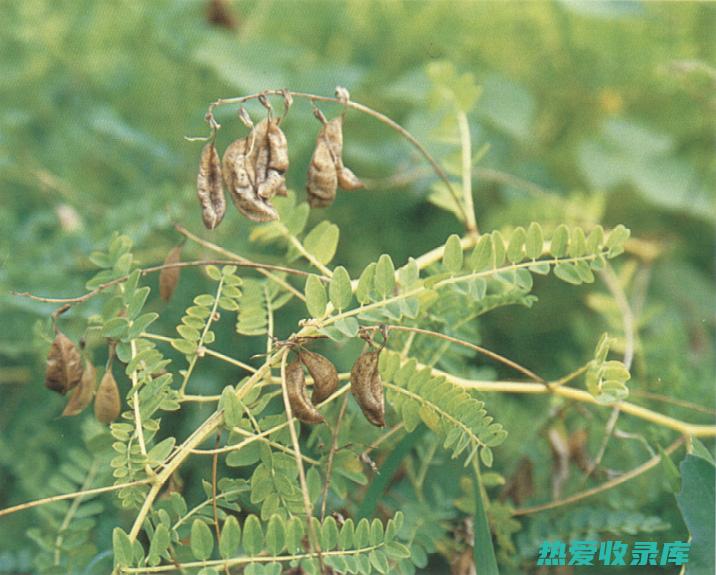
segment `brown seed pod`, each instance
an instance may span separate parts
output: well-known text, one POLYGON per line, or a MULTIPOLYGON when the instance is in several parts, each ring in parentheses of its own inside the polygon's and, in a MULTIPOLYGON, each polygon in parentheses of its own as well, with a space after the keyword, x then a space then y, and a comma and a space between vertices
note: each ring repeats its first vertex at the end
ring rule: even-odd
POLYGON ((64 394, 79 384, 82 377, 83 370, 82 361, 79 351, 75 344, 66 336, 58 330, 47 357, 45 380, 45 386, 50 389, 59 393, 64 394))
POLYGON ((307 399, 305 388, 305 377, 301 363, 297 359, 286 366, 286 388, 289 402, 293 414, 301 421, 308 424, 315 424, 324 422, 324 418, 311 402, 307 399))
MULTIPOLYGON (((170 300, 174 291, 178 284, 180 277, 180 266, 162 268, 159 275, 159 293, 162 300, 166 301, 170 300)), ((178 245, 171 249, 164 260, 164 265, 176 264, 180 262, 182 245, 178 245)))
MULTIPOLYGON (((309 169, 307 187, 309 203, 312 207, 325 207, 331 204, 335 198, 337 187, 350 191, 362 188, 364 185, 352 171, 343 165, 342 156, 343 141, 342 130, 343 117, 339 116, 330 121, 324 123, 322 128, 318 135, 316 147, 309 169)), ((324 122, 322 115, 318 117, 324 122)))
POLYGON ((222 167, 224 179, 228 187, 235 206, 250 220, 258 222, 265 222, 278 219, 278 214, 273 206, 269 202, 258 195, 256 187, 257 175, 254 162, 258 157, 255 149, 256 143, 255 138, 251 137, 234 141, 227 149, 224 154, 222 167))
POLYGON ((94 410, 97 420, 107 425, 119 417, 121 409, 121 401, 117 384, 110 369, 107 369, 101 380, 100 384, 97 390, 94 405, 94 410))
POLYGON ((324 139, 319 136, 308 170, 307 188, 308 203, 313 208, 321 208, 330 206, 335 199, 337 190, 337 174, 334 161, 328 144, 324 139))
POLYGON ((255 149, 255 158, 251 158, 255 165, 256 179, 256 189, 259 196, 268 201, 276 194, 285 194, 285 179, 284 175, 289 166, 288 151, 288 146, 286 138, 279 126, 277 120, 269 118, 260 122, 254 129, 254 135, 256 140, 255 149))
POLYGON ((210 230, 216 228, 223 219, 226 209, 226 203, 224 194, 221 164, 214 142, 209 142, 204 147, 201 154, 199 172, 197 178, 197 194, 202 210, 202 218, 205 226, 210 230))
POLYGON ((304 364, 314 381, 313 391, 311 400, 314 405, 321 403, 336 391, 339 379, 337 371, 333 363, 327 358, 317 353, 306 350, 301 350, 299 354, 300 361, 304 364))
POLYGON ((90 404, 95 393, 97 383, 96 370, 91 361, 87 359, 80 382, 74 390, 67 403, 62 413, 62 416, 74 416, 80 413, 90 404))
POLYGON ((351 390, 366 418, 374 425, 381 427, 385 426, 384 415, 385 409, 383 387, 378 368, 378 363, 380 351, 372 351, 361 354, 355 362, 351 371, 351 390))

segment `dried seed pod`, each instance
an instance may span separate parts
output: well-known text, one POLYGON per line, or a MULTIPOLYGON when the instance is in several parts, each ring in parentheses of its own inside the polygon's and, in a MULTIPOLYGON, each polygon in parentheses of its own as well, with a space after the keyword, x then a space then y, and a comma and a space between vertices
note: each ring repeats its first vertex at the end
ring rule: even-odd
POLYGON ((355 362, 351 371, 351 390, 357 402, 367 419, 374 425, 381 427, 385 426, 384 415, 384 400, 383 387, 378 368, 378 363, 380 351, 372 351, 361 354, 355 362))
POLYGON ((335 392, 337 388, 339 379, 337 371, 333 363, 327 358, 317 353, 306 350, 302 350, 299 354, 299 359, 306 367, 314 381, 314 385, 311 400, 314 405, 322 402, 335 392))
POLYGON ((45 386, 50 389, 59 393, 64 394, 79 384, 83 373, 82 361, 79 350, 73 342, 61 332, 57 330, 57 334, 53 342, 47 357, 45 380, 45 386))
POLYGON ((97 390, 94 405, 94 410, 97 420, 107 425, 119 417, 121 409, 121 401, 117 384, 110 369, 108 369, 103 376, 97 390))
MULTIPOLYGON (((343 141, 342 130, 342 115, 330 121, 324 123, 322 128, 318 135, 316 147, 309 169, 307 187, 309 203, 312 207, 325 207, 331 204, 335 198, 337 187, 350 191, 362 188, 364 185, 352 171, 343 165, 342 156, 343 141)), ((322 114, 318 119, 323 119, 322 114)))
POLYGON ((331 205, 335 199, 338 184, 337 179, 337 174, 334 161, 327 143, 323 138, 319 137, 308 170, 307 188, 308 202, 312 208, 323 208, 331 205))
POLYGON ((338 169, 338 184, 341 189, 348 191, 354 191, 365 187, 364 183, 348 168, 343 165, 339 171, 338 169))
POLYGON ((223 219, 226 209, 226 203, 224 194, 221 164, 214 142, 208 142, 202 150, 197 181, 197 193, 202 210, 202 218, 205 226, 210 230, 216 228, 223 219))
MULTIPOLYGON (((175 266, 162 268, 159 275, 159 293, 162 300, 166 301, 170 300, 174 291, 178 284, 180 277, 180 267, 175 266)), ((182 245, 178 245, 171 249, 164 260, 164 265, 176 264, 180 262, 182 245)))
POLYGON ((294 414, 300 421, 310 424, 315 424, 323 422, 324 418, 311 402, 307 399, 305 388, 305 377, 301 363, 297 359, 286 366, 286 387, 289 403, 294 414))
POLYGON ((70 397, 62 413, 62 416, 75 416, 82 412, 91 402, 96 390, 96 370, 91 361, 86 360, 82 376, 80 381, 70 397))
POLYGON ((287 140, 276 120, 269 118, 259 123, 254 130, 254 136, 256 140, 255 152, 249 160, 254 161, 256 177, 256 187, 258 195, 265 200, 270 200, 276 193, 282 193, 285 189, 285 179, 284 175, 289 165, 287 140))
POLYGON ((239 211, 252 221, 265 222, 278 219, 278 214, 270 203, 258 196, 255 186, 256 178, 255 165, 249 160, 255 157, 251 144, 254 139, 250 137, 246 139, 240 139, 233 142, 226 150, 223 159, 223 173, 233 201, 239 211))

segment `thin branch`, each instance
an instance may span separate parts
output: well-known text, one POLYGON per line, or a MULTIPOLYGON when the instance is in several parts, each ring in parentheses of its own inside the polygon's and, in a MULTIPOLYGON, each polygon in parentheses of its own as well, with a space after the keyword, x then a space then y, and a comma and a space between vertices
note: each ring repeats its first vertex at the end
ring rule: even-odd
MULTIPOLYGON (((143 276, 169 268, 180 268, 197 267, 211 265, 235 265, 264 271, 269 270, 279 271, 296 275, 306 276, 310 275, 308 272, 288 267, 244 261, 240 262, 235 259, 228 260, 200 260, 185 262, 180 262, 165 264, 139 269, 140 275, 143 276)), ((123 276, 102 284, 81 296, 62 298, 56 298, 40 296, 35 295, 29 292, 22 292, 10 291, 12 295, 20 297, 26 297, 35 301, 50 303, 71 303, 69 304, 81 303, 90 299, 101 292, 109 288, 124 282, 129 278, 129 273, 123 276)), ((319 278, 325 281, 327 278, 319 278)))
POLYGON ((463 111, 458 111, 457 116, 457 121, 460 134, 462 157, 462 179, 465 222, 466 230, 469 236, 477 237, 479 233, 476 221, 472 188, 472 153, 470 129, 468 120, 466 115, 463 111))
MULTIPOLYGON (((600 485, 561 499, 544 504, 530 507, 518 508, 513 511, 513 516, 521 516, 540 512, 571 504, 606 491, 630 480, 646 472, 656 466, 661 462, 661 456, 657 455, 639 466, 619 476, 600 485)), ((680 446, 684 443, 685 438, 682 436, 664 450, 667 455, 671 454, 680 446)))
POLYGON ((328 493, 332 474, 334 459, 338 446, 338 442, 341 424, 347 408, 348 402, 348 396, 346 395, 341 405, 337 418, 336 423, 332 431, 332 440, 330 450, 328 455, 326 471, 326 478, 323 486, 321 498, 321 513, 320 517, 322 522, 324 520, 326 510, 328 493))
MULTIPOLYGON (((59 529, 55 542, 54 565, 59 567, 61 556, 61 550, 64 539, 64 532, 69 526, 85 496, 81 495, 74 499, 63 519, 62 523, 59 529)), ((98 470, 98 463, 96 458, 92 463, 82 486, 83 491, 87 489, 94 479, 98 470)))
MULTIPOLYGON (((203 239, 188 230, 179 224, 175 224, 175 228, 178 232, 196 243, 224 256, 232 259, 232 263, 236 265, 249 265, 256 268, 261 274, 282 287, 303 301, 305 301, 304 295, 290 284, 281 278, 272 273, 262 265, 257 264, 239 255, 213 243, 203 239)), ((286 271, 292 268, 280 269, 283 266, 276 266, 277 271, 286 271)), ((304 271, 300 275, 309 275, 304 271)), ((321 277, 320 279, 327 281, 329 279, 321 277)))
POLYGON ((133 487, 150 483, 151 479, 143 479, 135 481, 97 488, 82 490, 65 494, 52 496, 20 504, 0 510, 0 517, 8 515, 36 507, 60 501, 84 497, 120 490, 129 487, 133 487))
MULTIPOLYGON (((212 488, 212 508, 216 537, 216 541, 219 542, 221 538, 221 532, 219 523, 217 501, 217 478, 218 454, 214 454, 212 458, 212 480, 211 484, 212 488)), ((215 448, 218 447, 221 440, 222 432, 220 429, 217 433, 215 441, 215 448)))
POLYGON ((319 561, 321 564, 321 571, 325 572, 322 559, 320 542, 314 525, 311 519, 313 517, 312 506, 309 493, 299 440, 294 424, 294 418, 288 394, 286 379, 286 367, 289 350, 290 349, 286 348, 281 351, 281 381, 284 403, 290 436, 293 447, 295 459, 299 477, 299 482, 303 498, 304 508, 306 515, 307 531, 310 551, 317 553, 319 561))
MULTIPOLYGON (((388 324, 385 327, 391 330, 408 332, 425 335, 445 340, 452 343, 474 350, 481 354, 507 366, 525 375, 537 383, 546 384, 544 379, 530 370, 511 360, 497 353, 472 343, 437 332, 420 328, 388 324)), ((380 326, 376 326, 371 329, 379 329, 380 326)))

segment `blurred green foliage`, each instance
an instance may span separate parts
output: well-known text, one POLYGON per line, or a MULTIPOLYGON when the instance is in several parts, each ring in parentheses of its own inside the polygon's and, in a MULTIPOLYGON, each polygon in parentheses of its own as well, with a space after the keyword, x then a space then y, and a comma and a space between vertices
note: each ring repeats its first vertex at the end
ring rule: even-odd
MULTIPOLYGON (((482 231, 539 221, 546 226, 564 221, 628 225, 634 237, 658 244, 661 254, 618 270, 631 299, 642 302, 633 389, 714 406, 713 367, 713 243, 716 214, 716 41, 716 4, 575 1, 521 3, 465 2, 226 2, 232 20, 209 23, 206 3, 195 0, 155 1, 25 0, 4 3, 0 27, 0 350, 0 507, 46 494, 48 474, 64 459, 68 443, 80 444, 82 433, 76 418, 58 419, 63 402, 41 387, 47 314, 57 307, 10 295, 10 289, 51 296, 80 295, 91 272, 88 255, 117 231, 131 236, 142 264, 158 263, 178 240, 173 221, 199 231, 201 224, 193 188, 200 146, 183 137, 205 135, 204 112, 210 100, 283 87, 331 96, 336 85, 349 87, 353 99, 387 114, 412 131, 446 165, 460 165, 454 142, 434 137, 443 96, 430 85, 449 85, 468 102, 474 153, 482 152, 474 180, 477 215, 482 231)), ((404 141, 373 120, 349 113, 345 129, 347 161, 373 189, 341 196, 327 214, 344 230, 336 259, 353 274, 383 251, 400 263, 437 245, 461 225, 426 200, 435 181, 404 141)), ((572 369, 591 352, 601 331, 621 332, 603 287, 599 293, 538 281, 539 303, 529 310, 514 307, 495 312, 480 324, 481 340, 488 346, 551 377, 572 369)), ((511 433, 495 464, 506 477, 525 453, 535 428, 518 422, 547 420, 549 402, 489 396, 489 406, 511 433)), ((659 515, 672 524, 674 538, 684 534, 671 494, 661 490, 661 478, 649 476, 623 487, 615 504, 626 510, 659 515)), ((284 126, 291 145, 290 186, 301 192, 317 126, 305 101, 296 103, 284 126)), ((24 533, 34 520, 31 512, 0 520, 0 572, 25 572, 34 546, 24 533)), ((231 209, 221 227, 206 238, 246 256, 271 260, 272 254, 247 242, 252 226, 231 209)), ((187 300, 209 284, 199 273, 185 273, 173 303, 151 310, 163 312, 156 331, 171 334, 187 300)), ((619 440, 619 448, 607 452, 606 467, 629 470, 647 454, 639 441, 619 440)), ((216 340, 239 357, 264 351, 225 327, 216 340)), ((228 370, 199 370, 197 385, 204 391, 221 389, 237 377, 228 370)), ((97 312, 91 301, 63 318, 64 330, 78 339, 87 317, 97 312)), ((660 444, 668 440, 665 431, 624 420, 623 429, 660 444)), ((714 416, 663 403, 648 404, 693 422, 711 422, 714 416)), ((242 131, 231 110, 220 111, 222 147, 242 131)), ((172 423, 182 437, 210 412, 201 406, 172 423)), ((97 531, 98 549, 106 549, 121 512, 108 515, 97 531)), ((549 493, 550 467, 534 470, 542 501, 549 493)), ((298 316, 288 309, 276 331, 291 329, 298 316)), ((573 430, 582 424, 577 413, 564 423, 573 430)), ((534 459, 550 458, 543 440, 534 459)), ((601 438, 587 441, 594 454, 601 438)), ((195 246, 188 255, 204 256, 195 246)), ((313 212, 314 223, 326 215, 313 212)))

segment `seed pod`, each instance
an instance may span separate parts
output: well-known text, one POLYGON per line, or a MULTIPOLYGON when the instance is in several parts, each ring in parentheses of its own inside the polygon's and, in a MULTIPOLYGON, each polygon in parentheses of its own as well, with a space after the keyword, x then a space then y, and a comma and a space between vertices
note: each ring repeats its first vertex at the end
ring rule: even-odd
POLYGON ((117 384, 110 369, 108 369, 103 376, 96 393, 94 408, 95 415, 98 421, 105 424, 109 424, 119 417, 121 409, 121 401, 117 384))
POLYGON ((305 376, 300 362, 297 360, 290 363, 286 366, 286 386, 289 403, 293 414, 301 421, 308 424, 314 424, 321 423, 325 420, 320 413, 308 399, 305 390, 305 376))
POLYGON ((299 354, 299 359, 306 367, 314 381, 313 392, 311 398, 312 403, 316 405, 322 402, 335 392, 337 388, 339 379, 337 371, 333 363, 327 358, 317 353, 306 350, 302 350, 299 354))
POLYGON ((197 178, 197 193, 202 210, 202 218, 205 226, 211 230, 217 227, 222 220, 226 210, 226 205, 223 186, 221 163, 214 143, 210 142, 204 146, 201 156, 199 171, 197 178))
POLYGON ((321 208, 330 206, 335 200, 338 182, 337 181, 337 174, 334 161, 327 143, 324 139, 319 136, 308 170, 307 187, 308 203, 313 208, 321 208))
POLYGON ((250 160, 257 157, 252 147, 252 140, 255 148, 256 142, 250 137, 246 139, 240 139, 233 142, 224 153, 223 162, 223 175, 228 187, 235 206, 250 220, 258 222, 265 222, 278 219, 278 214, 270 203, 258 196, 255 186, 256 180, 255 166, 250 160))
POLYGON ((366 418, 374 425, 381 427, 385 426, 384 415, 385 409, 383 387, 378 368, 378 363, 380 351, 362 353, 355 362, 352 369, 350 378, 351 384, 351 390, 366 418))
POLYGON ((53 342, 47 357, 45 380, 45 386, 50 389, 59 393, 64 394, 79 384, 83 374, 82 360, 79 351, 74 343, 66 336, 57 329, 57 334, 53 342))
POLYGON ((337 186, 349 191, 361 188, 365 186, 352 171, 344 166, 342 159, 343 138, 342 133, 342 115, 328 122, 325 122, 318 136, 316 147, 309 169, 307 187, 309 203, 312 207, 325 207, 331 204, 335 198, 337 186))
POLYGON ((75 416, 82 412, 91 402, 96 390, 96 370, 91 361, 87 359, 80 382, 74 390, 67 403, 62 413, 62 416, 75 416))
POLYGON ((253 132, 255 139, 255 150, 249 159, 254 163, 256 176, 256 189, 259 196, 265 200, 270 200, 275 194, 283 194, 285 187, 285 179, 284 175, 289 165, 287 140, 276 120, 268 118, 257 124, 253 132))
MULTIPOLYGON (((162 268, 159 275, 159 293, 162 300, 166 301, 170 300, 174 291, 178 284, 180 277, 180 266, 162 268)), ((168 253, 164 261, 164 265, 176 264, 180 262, 182 246, 175 246, 168 253)))

